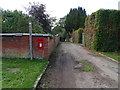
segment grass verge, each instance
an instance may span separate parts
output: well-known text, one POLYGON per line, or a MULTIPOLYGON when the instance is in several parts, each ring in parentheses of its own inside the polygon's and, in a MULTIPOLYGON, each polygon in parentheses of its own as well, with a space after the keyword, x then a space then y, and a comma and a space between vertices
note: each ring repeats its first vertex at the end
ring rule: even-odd
POLYGON ((117 52, 98 52, 96 53, 100 53, 109 57, 118 61, 119 63, 120 61, 120 51, 119 53, 117 52))
POLYGON ((48 60, 35 60, 37 59, 32 60, 28 59, 17 59, 19 58, 9 59, 3 58, 2 61, 2 87, 5 88, 32 88, 38 76, 41 74, 48 62, 48 60))

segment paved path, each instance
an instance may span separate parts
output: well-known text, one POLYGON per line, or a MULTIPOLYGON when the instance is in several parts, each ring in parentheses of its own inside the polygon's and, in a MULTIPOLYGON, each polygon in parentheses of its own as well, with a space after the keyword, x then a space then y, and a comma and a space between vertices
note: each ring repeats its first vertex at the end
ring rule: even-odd
POLYGON ((46 72, 41 81, 40 87, 61 88, 118 88, 118 64, 107 59, 101 56, 99 56, 85 50, 84 48, 77 44, 62 44, 60 45, 59 46, 57 52, 51 57, 50 64, 46 72), (86 60, 89 62, 91 62, 95 69, 94 71, 80 71, 80 69, 75 69, 75 66, 78 64, 76 63, 81 61, 82 60, 86 60))

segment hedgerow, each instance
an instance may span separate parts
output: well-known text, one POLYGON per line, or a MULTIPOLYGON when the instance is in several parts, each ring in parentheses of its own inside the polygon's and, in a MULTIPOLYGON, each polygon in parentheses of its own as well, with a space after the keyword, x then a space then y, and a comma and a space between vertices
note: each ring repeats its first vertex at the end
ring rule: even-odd
POLYGON ((72 38, 74 43, 82 43, 82 38, 83 28, 79 28, 79 29, 74 31, 72 34, 72 38))
POLYGON ((91 14, 91 15, 86 18, 85 27, 84 33, 85 37, 84 38, 85 46, 91 49, 93 49, 97 51, 120 51, 120 10, 107 10, 101 9, 96 12, 91 14))

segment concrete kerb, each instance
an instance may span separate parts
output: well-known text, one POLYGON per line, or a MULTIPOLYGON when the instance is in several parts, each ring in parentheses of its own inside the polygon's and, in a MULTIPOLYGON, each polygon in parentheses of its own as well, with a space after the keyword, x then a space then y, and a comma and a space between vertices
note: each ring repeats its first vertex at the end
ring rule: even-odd
POLYGON ((36 90, 38 83, 41 79, 47 68, 49 64, 49 60, 47 64, 45 67, 45 68, 40 75, 40 77, 39 75, 35 82, 33 86, 33 90, 36 90))

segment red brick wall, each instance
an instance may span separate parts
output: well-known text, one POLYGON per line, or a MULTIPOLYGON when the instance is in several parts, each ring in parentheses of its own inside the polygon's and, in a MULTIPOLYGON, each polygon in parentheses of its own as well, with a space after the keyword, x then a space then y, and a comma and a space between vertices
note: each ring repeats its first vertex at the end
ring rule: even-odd
POLYGON ((55 46, 54 41, 54 39, 49 39, 49 44, 48 48, 49 56, 53 50, 55 46))
POLYGON ((56 44, 57 46, 60 40, 60 38, 59 37, 55 37, 56 44))
POLYGON ((29 46, 28 48, 29 44, 28 37, 24 36, 20 37, 12 36, 3 36, 2 39, 2 53, 3 57, 23 57, 24 58, 29 56, 29 46))
MULTIPOLYGON (((3 36, 2 39, 2 56, 5 57, 9 57, 7 58, 12 57, 27 58, 29 57, 29 36, 3 36)), ((55 44, 56 42, 56 46, 57 45, 59 41, 59 37, 56 37, 52 39, 49 38, 51 37, 44 37, 44 41, 43 45, 44 43, 44 48, 43 50, 39 50, 38 47, 38 38, 37 36, 33 36, 32 40, 34 41, 32 41, 33 45, 32 43, 33 47, 33 57, 36 58, 49 58, 49 56, 54 49, 55 48, 55 44), (54 41, 55 38, 55 42, 54 41)))
POLYGON ((58 45, 60 38, 59 37, 55 37, 52 39, 49 38, 49 43, 48 50, 50 56, 56 46, 58 45))

